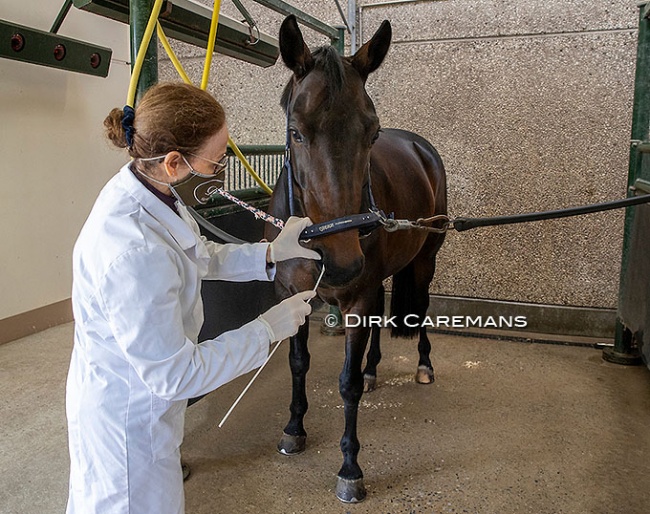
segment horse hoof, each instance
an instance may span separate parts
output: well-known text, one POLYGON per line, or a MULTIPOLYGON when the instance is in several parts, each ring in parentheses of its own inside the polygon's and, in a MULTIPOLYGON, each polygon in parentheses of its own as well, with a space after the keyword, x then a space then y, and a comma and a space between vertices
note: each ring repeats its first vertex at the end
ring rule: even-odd
POLYGON ((362 478, 350 480, 339 477, 338 478, 336 489, 336 495, 339 500, 345 503, 357 503, 363 501, 365 498, 367 493, 362 478))
POLYGON ((283 433, 283 435, 277 446, 278 452, 284 455, 296 455, 303 452, 306 446, 306 436, 294 436, 283 433))
POLYGON ((367 375, 364 375, 364 393, 367 393, 375 390, 376 388, 376 376, 369 375, 365 374, 367 375))
POLYGON ((419 366, 416 375, 415 379, 417 383, 422 384, 430 384, 434 382, 434 377, 433 368, 426 366, 419 366))

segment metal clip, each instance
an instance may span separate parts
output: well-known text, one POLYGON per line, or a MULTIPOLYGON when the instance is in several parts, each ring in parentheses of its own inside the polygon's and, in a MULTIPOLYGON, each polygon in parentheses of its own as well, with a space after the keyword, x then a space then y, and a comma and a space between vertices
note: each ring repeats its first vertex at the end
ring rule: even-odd
POLYGON ((413 223, 408 220, 385 219, 381 221, 382 224, 385 230, 389 232, 394 232, 398 230, 405 230, 413 228, 413 223))
POLYGON ((446 233, 453 225, 453 221, 449 219, 448 215, 437 215, 427 218, 420 218, 414 223, 414 227, 425 230, 435 233, 446 233), (429 226, 430 224, 435 223, 441 221, 443 222, 442 227, 438 228, 429 226))

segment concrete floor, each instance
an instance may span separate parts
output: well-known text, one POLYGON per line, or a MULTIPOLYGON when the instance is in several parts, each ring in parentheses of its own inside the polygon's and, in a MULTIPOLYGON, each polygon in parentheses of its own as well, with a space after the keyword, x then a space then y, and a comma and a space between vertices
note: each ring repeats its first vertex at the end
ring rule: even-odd
MULTIPOLYGON (((216 425, 247 382, 244 376, 189 408, 183 454, 193 471, 185 486, 187 514, 212 513, 380 513, 537 513, 643 514, 650 512, 650 372, 644 367, 621 367, 602 362, 600 351, 588 348, 519 343, 431 334, 437 382, 429 387, 413 383, 417 355, 413 342, 385 340, 378 390, 363 397, 360 415, 361 462, 369 497, 359 505, 344 505, 334 497, 335 476, 341 461, 338 445, 344 416, 336 384, 342 361, 342 337, 316 337, 311 341, 312 367, 309 377, 308 450, 298 457, 284 457, 274 448, 288 416, 290 374, 286 360, 287 347, 281 349, 221 430, 216 425)), ((71 323, 0 347, 0 420, 0 512, 10 514, 63 513, 67 493, 68 463, 64 409, 64 388, 72 337, 71 323)))

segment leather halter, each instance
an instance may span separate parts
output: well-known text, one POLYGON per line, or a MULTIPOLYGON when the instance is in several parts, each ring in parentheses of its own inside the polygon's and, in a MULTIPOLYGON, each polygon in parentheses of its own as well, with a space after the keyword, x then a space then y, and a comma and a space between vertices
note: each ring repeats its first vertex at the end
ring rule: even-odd
MULTIPOLYGON (((369 209, 367 213, 354 214, 315 224, 308 227, 301 233, 299 240, 303 241, 358 228, 361 237, 366 237, 375 229, 382 225, 382 221, 388 217, 377 207, 372 191, 370 168, 370 162, 368 162, 368 180, 367 185, 369 209)), ((291 217, 295 215, 295 202, 293 172, 291 161, 290 134, 289 123, 290 111, 289 106, 291 98, 287 103, 285 157, 283 166, 286 171, 287 179, 289 212, 291 217)))

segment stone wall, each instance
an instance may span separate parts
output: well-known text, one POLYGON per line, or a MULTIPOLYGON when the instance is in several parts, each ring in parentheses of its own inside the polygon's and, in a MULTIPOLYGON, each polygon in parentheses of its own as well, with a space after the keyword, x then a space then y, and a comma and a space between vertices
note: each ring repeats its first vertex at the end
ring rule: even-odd
MULTIPOLYGON (((366 41, 385 18, 392 22, 394 41, 384 64, 368 81, 368 90, 375 103, 383 126, 414 130, 432 141, 445 161, 448 175, 450 213, 454 216, 490 216, 567 207, 625 197, 636 44, 637 10, 635 1, 537 0, 441 0, 358 4, 361 37, 366 41)), ((616 306, 624 212, 616 211, 576 218, 505 227, 481 228, 463 233, 450 233, 441 253, 433 293, 447 295, 549 304, 612 308, 616 306)), ((281 63, 266 69, 220 57, 214 60, 210 89, 227 107, 232 135, 237 143, 280 144, 284 141, 284 118, 278 102, 289 73, 281 63)), ((334 2, 296 1, 292 4, 334 26, 342 23, 334 2)), ((263 31, 276 36, 283 17, 255 4, 247 5, 263 31)), ((194 82, 200 82, 204 52, 175 45, 194 82)), ((324 44, 327 40, 306 29, 304 33, 310 45, 324 44)), ((172 67, 164 65, 160 79, 176 79, 172 67)), ((231 4, 224 3, 223 12, 240 19, 231 4)))
MULTIPOLYGON (((637 9, 634 1, 527 1, 525 0, 412 2, 386 7, 362 7, 363 38, 384 19, 390 19, 395 33, 393 46, 383 68, 372 78, 369 89, 385 126, 407 127, 428 137, 437 147, 447 165, 450 211, 455 216, 489 216, 561 208, 625 197, 636 44, 637 9)), ((440 256, 435 292, 443 294, 550 304, 607 307, 616 307, 623 225, 622 210, 570 219, 507 227, 481 228, 466 233, 450 233, 440 256)))

